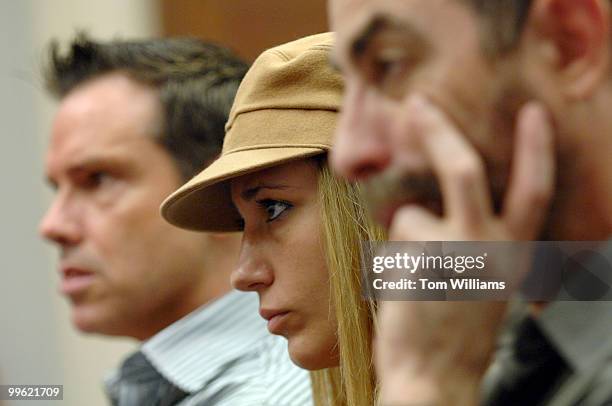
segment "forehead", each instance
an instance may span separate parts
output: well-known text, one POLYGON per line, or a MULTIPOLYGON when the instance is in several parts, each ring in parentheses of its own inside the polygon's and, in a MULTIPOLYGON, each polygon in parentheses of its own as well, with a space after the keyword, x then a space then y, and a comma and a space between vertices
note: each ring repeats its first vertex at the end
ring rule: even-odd
POLYGON ((426 38, 438 37, 440 39, 445 38, 449 42, 456 40, 456 36, 465 32, 469 25, 473 32, 476 26, 475 13, 461 0, 330 0, 329 5, 330 21, 333 30, 337 32, 337 42, 334 52, 334 59, 344 59, 350 57, 350 53, 356 42, 363 40, 369 34, 374 33, 373 27, 389 27, 402 28, 408 33, 417 33, 426 38))
MULTIPOLYGON (((336 30, 343 28, 352 23, 361 23, 375 15, 387 15, 408 21, 412 18, 418 19, 426 17, 432 18, 445 16, 450 11, 456 11, 460 9, 467 10, 468 8, 466 3, 460 0, 329 0, 329 11, 332 28, 336 30)), ((435 21, 429 20, 423 22, 431 28, 435 26, 435 21)))
POLYGON ((292 188, 307 189, 316 188, 317 184, 317 170, 315 162, 310 159, 303 159, 268 168, 251 174, 242 176, 231 181, 231 185, 232 193, 240 193, 248 189, 255 188, 259 186, 284 186, 292 188))
POLYGON ((82 84, 69 93, 61 102, 53 123, 50 145, 47 156, 49 163, 60 163, 67 164, 73 161, 84 160, 90 157, 114 151, 139 148, 143 143, 152 143, 151 137, 159 131, 162 114, 160 102, 154 89, 136 82, 123 74, 113 73, 82 84))

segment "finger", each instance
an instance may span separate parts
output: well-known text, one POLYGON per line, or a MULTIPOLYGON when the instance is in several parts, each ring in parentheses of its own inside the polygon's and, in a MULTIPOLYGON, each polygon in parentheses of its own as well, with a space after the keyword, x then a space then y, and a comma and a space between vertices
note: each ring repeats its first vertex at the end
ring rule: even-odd
POLYGON ((407 205, 398 209, 395 214, 389 230, 389 241, 434 241, 439 239, 436 237, 442 234, 438 231, 442 228, 441 220, 426 209, 416 205, 407 205))
POLYGON ((524 106, 519 113, 517 126, 516 143, 509 183, 503 209, 502 216, 504 222, 515 238, 520 239, 531 239, 536 238, 547 212, 554 188, 555 168, 554 145, 552 125, 546 112, 540 104, 532 102, 524 106))
POLYGON ((466 139, 440 110, 422 96, 417 95, 411 97, 409 103, 410 112, 408 116, 412 118, 413 129, 420 142, 422 147, 438 178, 444 198, 445 212, 452 221, 457 221, 470 227, 479 225, 483 220, 492 216, 492 204, 482 161, 478 154, 466 139))

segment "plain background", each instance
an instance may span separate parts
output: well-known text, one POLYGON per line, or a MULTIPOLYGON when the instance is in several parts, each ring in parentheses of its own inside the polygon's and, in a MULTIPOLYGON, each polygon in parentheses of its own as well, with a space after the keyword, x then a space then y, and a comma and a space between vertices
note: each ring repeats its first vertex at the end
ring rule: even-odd
MULTIPOLYGON (((156 3, 148 0, 106 0, 102 1, 72 0, 0 0, 0 181, 2 186, 0 209, 0 383, 5 384, 64 384, 64 402, 46 402, 73 406, 97 406, 106 404, 101 387, 101 377, 119 361, 135 344, 130 340, 85 336, 77 333, 70 324, 68 304, 57 294, 58 276, 55 269, 57 251, 40 240, 37 233, 38 224, 52 195, 44 182, 42 160, 47 143, 48 131, 56 104, 44 91, 39 70, 49 38, 69 40, 77 29, 84 29, 99 38, 150 36, 158 33, 160 24, 156 3)), ((46 401, 0 401, 3 406, 42 404, 46 401)))

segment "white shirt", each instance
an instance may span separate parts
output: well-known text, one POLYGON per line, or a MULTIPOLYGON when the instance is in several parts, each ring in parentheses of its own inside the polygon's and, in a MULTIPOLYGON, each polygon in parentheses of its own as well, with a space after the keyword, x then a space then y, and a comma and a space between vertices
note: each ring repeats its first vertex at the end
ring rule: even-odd
MULTIPOLYGON (((242 293, 234 291, 198 309, 164 329, 143 344, 140 351, 161 377, 187 394, 175 405, 186 406, 200 405, 223 406, 291 406, 312 405, 311 386, 308 372, 297 367, 289 359, 286 339, 269 334, 265 321, 258 314, 258 301, 256 293, 242 293)), ((121 369, 106 382, 110 398, 117 398, 118 388, 122 384, 121 369)), ((114 404, 127 405, 130 401, 119 401, 114 404)), ((128 391, 140 391, 133 386, 128 391)), ((130 399, 124 395, 122 399, 130 399)))

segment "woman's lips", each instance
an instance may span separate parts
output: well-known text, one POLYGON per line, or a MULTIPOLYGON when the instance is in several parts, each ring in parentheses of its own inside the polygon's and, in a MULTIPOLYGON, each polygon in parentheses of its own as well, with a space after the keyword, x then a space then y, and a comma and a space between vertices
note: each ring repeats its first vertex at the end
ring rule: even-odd
POLYGON ((260 309, 260 316, 268 321, 267 327, 270 333, 275 334, 279 334, 282 330, 282 326, 286 318, 290 311, 278 311, 274 310, 260 309))
POLYGON ((284 320, 285 320, 287 315, 288 315, 288 312, 284 312, 276 315, 269 320, 268 319, 268 323, 267 327, 270 333, 275 334, 280 334, 284 320))

